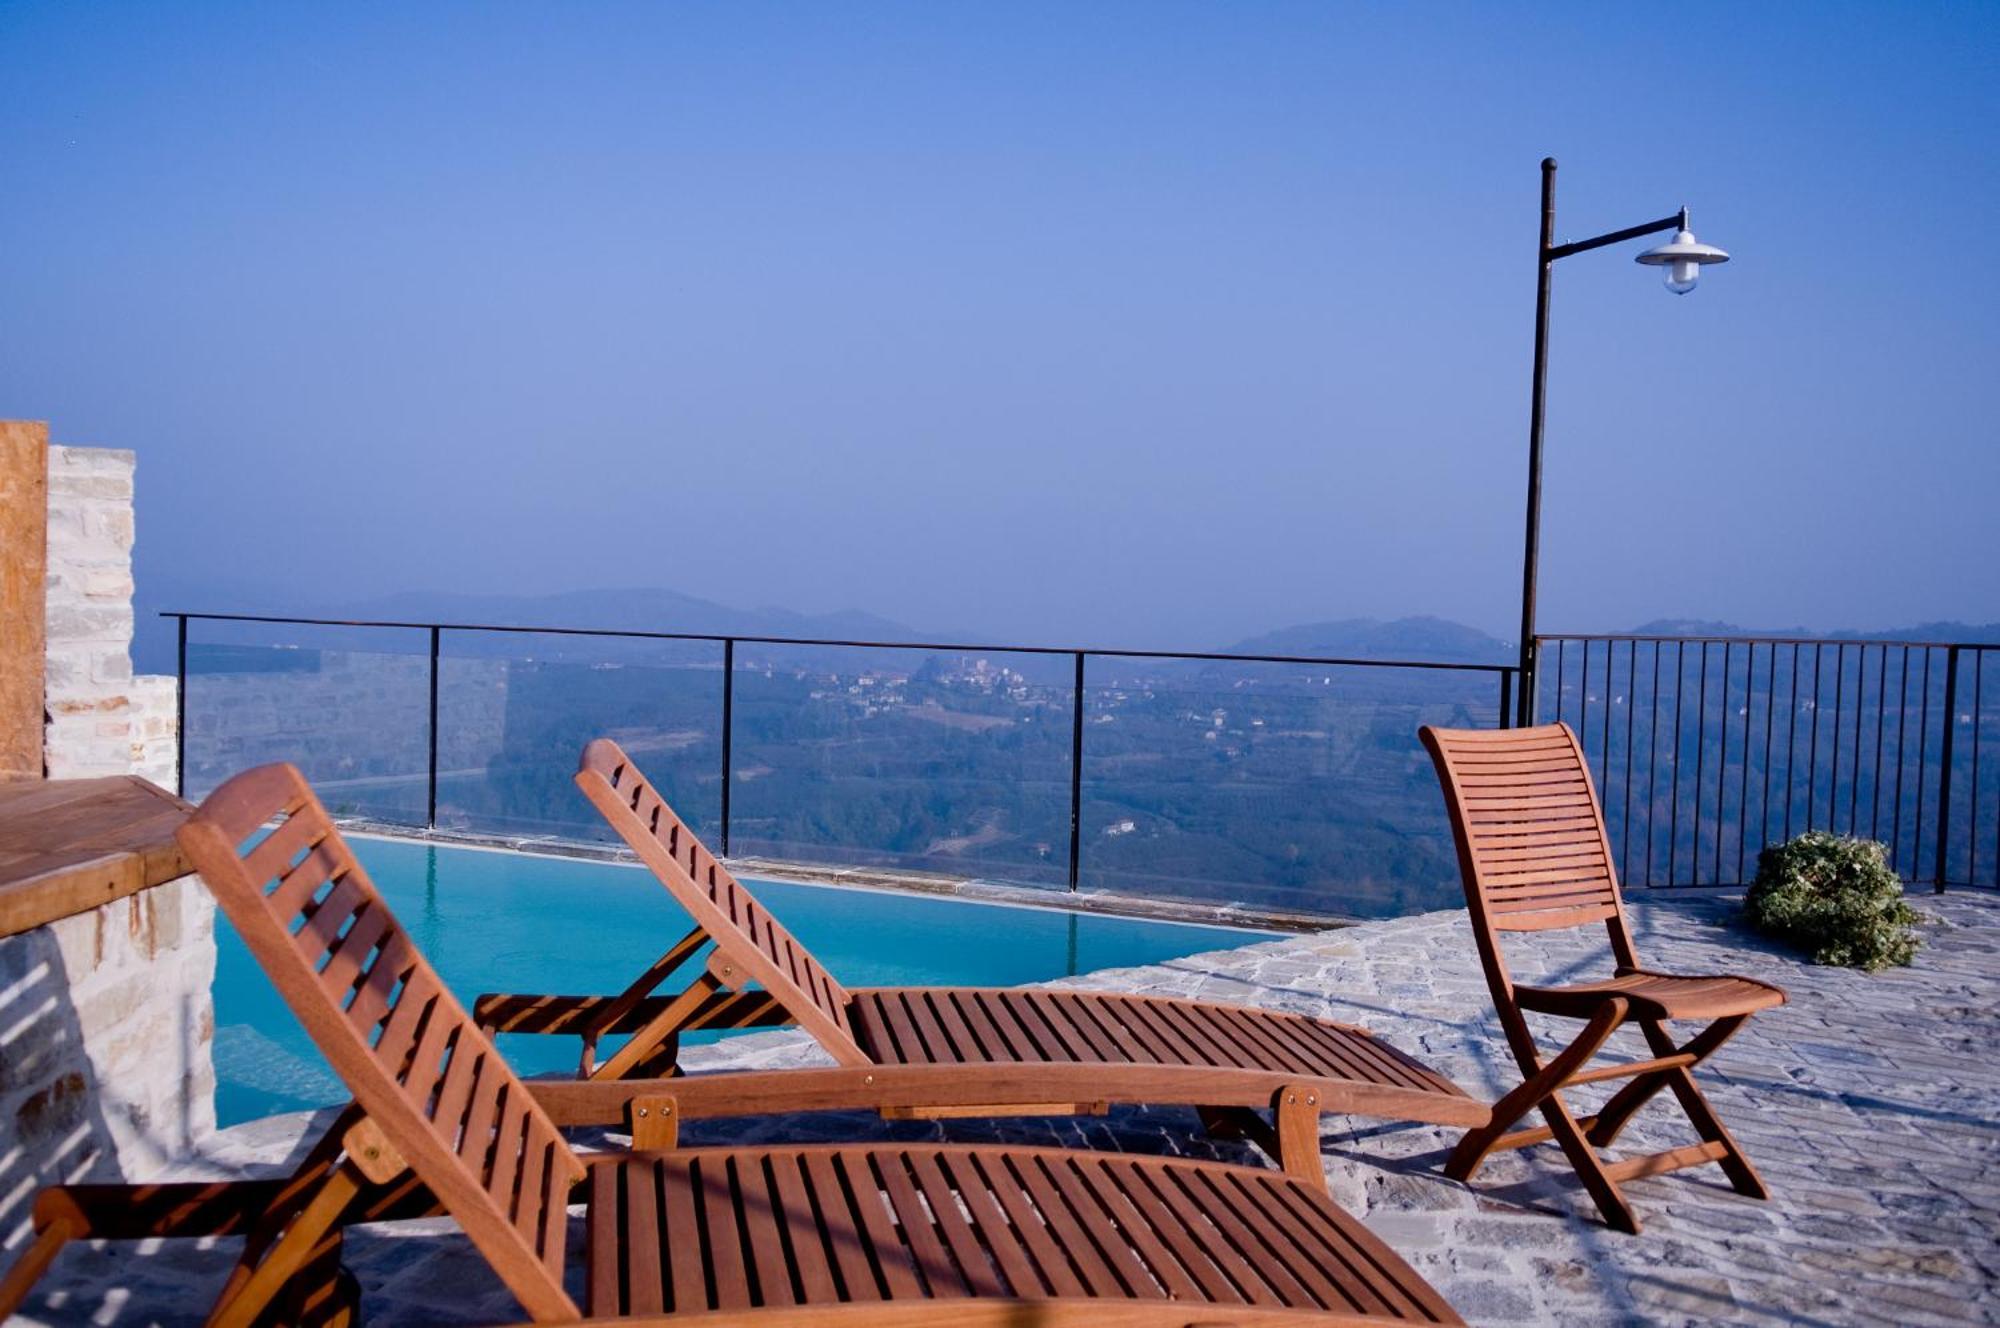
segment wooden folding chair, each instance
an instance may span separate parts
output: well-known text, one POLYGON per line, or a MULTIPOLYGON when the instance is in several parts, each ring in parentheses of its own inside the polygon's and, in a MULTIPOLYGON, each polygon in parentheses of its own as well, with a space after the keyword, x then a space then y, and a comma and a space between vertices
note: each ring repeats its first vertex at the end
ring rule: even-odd
POLYGON ((1573 731, 1560 723, 1510 731, 1421 729, 1449 805, 1466 897, 1489 989, 1525 1081, 1496 1104, 1490 1122, 1467 1131, 1447 1161, 1447 1175, 1466 1181, 1492 1152, 1553 1140, 1560 1146, 1611 1227, 1636 1234, 1640 1224, 1618 1185, 1623 1180, 1717 1161, 1739 1194, 1768 1199, 1768 1190, 1697 1086, 1691 1071, 1721 1047, 1757 1011, 1785 1003, 1785 993, 1773 985, 1741 976, 1671 976, 1641 967, 1628 929, 1603 818, 1583 752, 1573 731), (1616 967, 1611 978, 1560 986, 1529 986, 1513 982, 1500 947, 1500 933, 1576 927, 1602 921, 1606 926, 1616 967), (1606 1163, 1595 1150, 1612 1144, 1637 1111, 1663 1089, 1673 1091, 1701 1142, 1655 1154, 1606 1163), (1585 1027, 1573 1042, 1545 1063, 1523 1012, 1581 1020, 1585 1027), (1653 1054, 1649 1059, 1585 1068, 1611 1035, 1627 1022, 1638 1024, 1653 1054), (1558 1094, 1571 1086, 1630 1078, 1596 1113, 1577 1119, 1558 1094), (1702 1032, 1677 1044, 1665 1025, 1676 1020, 1709 1020, 1702 1032), (1524 1115, 1538 1108, 1545 1125, 1508 1132, 1524 1115))
MULTIPOLYGON (((702 1325, 920 1325, 1161 1328, 1462 1323, 1434 1290, 1314 1183, 1243 1165, 1046 1148, 920 1144, 650 1150, 581 1157, 416 949, 297 771, 269 765, 224 783, 178 834, 180 842, 253 954, 355 1099, 292 1181, 169 1187, 55 1187, 36 1203, 41 1236, 0 1286, 0 1320, 13 1311, 70 1238, 243 1233, 249 1247, 208 1320, 212 1328, 336 1327, 352 1319, 357 1287, 338 1262, 344 1224, 441 1210, 451 1215, 535 1322, 668 1315, 702 1325), (571 1204, 585 1204, 585 1268, 567 1276, 571 1204)), ((671 1084, 634 1084, 642 1098, 671 1084)))

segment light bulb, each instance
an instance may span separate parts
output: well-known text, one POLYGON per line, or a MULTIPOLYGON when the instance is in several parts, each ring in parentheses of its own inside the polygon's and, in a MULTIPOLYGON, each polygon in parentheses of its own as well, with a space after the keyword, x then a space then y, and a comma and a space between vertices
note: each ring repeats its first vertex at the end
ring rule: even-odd
POLYGON ((1664 270, 1665 286, 1675 294, 1685 294, 1694 289, 1699 275, 1699 264, 1691 260, 1681 260, 1667 265, 1664 270))

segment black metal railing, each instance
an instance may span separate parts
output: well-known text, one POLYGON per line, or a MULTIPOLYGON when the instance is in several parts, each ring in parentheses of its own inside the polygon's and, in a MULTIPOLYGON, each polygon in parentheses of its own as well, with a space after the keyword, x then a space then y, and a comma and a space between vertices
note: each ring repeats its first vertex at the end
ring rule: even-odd
MULTIPOLYGON (((677 644, 719 650, 719 661, 708 655, 699 664, 705 670, 720 662, 719 698, 704 689, 690 705, 715 706, 706 713, 718 716, 719 780, 712 828, 724 855, 742 847, 736 833, 741 817, 736 795, 745 774, 738 731, 744 725, 739 678, 769 677, 774 653, 812 651, 894 652, 901 655, 1005 657, 1041 674, 1033 692, 1052 698, 1042 709, 1057 724, 1066 718, 1067 850, 1059 860, 1052 844, 1047 865, 1050 881, 1075 891, 1084 872, 1085 778, 1088 718, 1107 725, 1117 715, 1087 714, 1087 689, 1101 693, 1125 684, 1089 682, 1089 666, 1116 663, 1139 667, 1220 668, 1229 676, 1199 684, 1220 694, 1256 684, 1257 670, 1295 669, 1361 671, 1356 677, 1378 677, 1385 672, 1408 671, 1433 683, 1368 683, 1374 697, 1420 697, 1429 708, 1422 712, 1423 722, 1505 724, 1513 709, 1516 667, 1502 664, 1299 655, 1251 654, 910 641, 883 641, 688 632, 628 631, 566 627, 313 618, 261 615, 172 612, 162 615, 176 620, 178 673, 180 684, 179 764, 183 792, 189 788, 190 623, 213 624, 215 632, 267 632, 271 628, 401 634, 397 651, 409 661, 399 683, 374 685, 376 693, 403 689, 377 712, 377 722, 390 727, 413 727, 422 696, 424 736, 422 824, 435 827, 440 821, 440 740, 453 741, 451 718, 440 716, 441 675, 463 664, 462 651, 492 647, 494 638, 528 637, 577 642, 582 650, 677 644), (1067 716, 1060 715, 1063 691, 1067 690, 1067 716)), ((1399 796, 1415 808, 1424 825, 1414 830, 1400 826, 1401 816, 1377 812, 1373 820, 1392 827, 1382 833, 1412 838, 1424 833, 1436 838, 1420 874, 1437 879, 1424 887, 1454 893, 1449 844, 1435 790, 1415 742, 1413 712, 1398 714, 1395 723, 1377 727, 1399 729, 1409 751, 1396 751, 1399 796)), ((240 696, 203 698, 197 687, 198 702, 212 710, 196 715, 194 734, 205 743, 203 765, 218 773, 264 752, 288 750, 283 744, 266 743, 258 751, 226 741, 232 718, 227 709, 252 704, 240 696)), ((1047 733, 1045 761, 1034 769, 1052 780, 1063 761, 1054 733, 1047 733)), ((1247 797, 1280 797, 1283 779, 1257 780, 1247 797)), ((782 703, 782 697, 751 694, 753 712, 782 703)), ((385 819, 419 820, 414 803, 405 803, 385 819)), ((284 664, 282 655, 270 655, 243 667, 265 670, 284 664)), ((323 728, 337 719, 330 710, 299 721, 323 728)), ((1345 747, 1364 751, 1381 736, 1363 733, 1345 747)), ((449 686, 453 696, 469 688, 454 678, 449 686)), ((1056 811, 1055 787, 1050 783, 1047 810, 1056 811)), ((401 777, 414 794, 414 770, 401 777)), ((309 735, 300 734, 298 746, 310 749, 309 735)), ((1302 814, 1323 815, 1322 811, 1302 807, 1302 814)), ((453 765, 465 765, 465 758, 453 756, 453 765)), ((194 681, 201 684, 204 671, 198 668, 194 681)), ((1102 832, 1114 835, 1124 822, 1102 832)), ((1309 698, 1300 705, 1325 706, 1309 698)), ((664 719, 653 727, 672 728, 664 719)), ((445 771, 454 780, 463 772, 445 771)))
POLYGON ((1538 637, 1540 665, 1536 714, 1575 726, 1593 766, 1621 875, 1632 885, 1741 885, 1755 875, 1758 851, 1811 828, 1880 839, 1905 879, 1935 885, 2000 885, 2000 778, 1982 767, 1982 750, 2000 738, 2000 690, 1988 701, 1984 673, 2000 670, 2000 644, 1863 639, 1569 635, 1538 637))

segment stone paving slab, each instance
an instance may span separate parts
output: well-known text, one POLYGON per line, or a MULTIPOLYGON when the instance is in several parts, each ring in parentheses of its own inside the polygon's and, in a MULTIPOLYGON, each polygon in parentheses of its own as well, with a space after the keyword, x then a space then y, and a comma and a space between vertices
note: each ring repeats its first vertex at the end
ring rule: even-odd
MULTIPOLYGON (((1775 1193, 1770 1203, 1738 1197, 1713 1167, 1629 1183, 1645 1232, 1628 1238, 1604 1227, 1553 1145, 1496 1157, 1470 1187, 1443 1178, 1451 1130, 1330 1117, 1323 1142, 1332 1193, 1402 1254, 1472 1323, 1922 1325, 2000 1322, 2000 898, 1958 893, 1915 901, 1934 918, 1914 967, 1876 975, 1807 966, 1734 925, 1735 903, 1712 898, 1638 899, 1631 912, 1642 959, 1669 972, 1743 972, 1785 985, 1792 1004, 1755 1018, 1701 1075, 1708 1093, 1775 1193)), ((1456 910, 1295 937, 1150 967, 1097 973, 1058 984, 1231 1000, 1359 1023, 1491 1099, 1516 1081, 1489 1003, 1464 914, 1456 910)), ((234 1241, 78 1248, 66 1253, 31 1305, 28 1323, 193 1324, 235 1253, 234 1241)), ((1100 1120, 889 1122, 850 1113, 692 1125, 685 1142, 879 1138, 1046 1143, 1259 1161, 1247 1147, 1204 1139, 1190 1111, 1129 1109, 1100 1120)), ((448 1221, 357 1229, 348 1259, 366 1286, 366 1318, 379 1325, 506 1322, 519 1310, 448 1221)), ((220 1133, 192 1174, 265 1174, 296 1152, 327 1115, 278 1117, 220 1133)), ((1609 969, 1601 943, 1581 933, 1513 937, 1509 952, 1520 980, 1566 981, 1609 969)), ((751 1035, 689 1054, 698 1067, 816 1063, 824 1058, 795 1031, 751 1035)), ((1674 1146, 1694 1136, 1661 1098, 1629 1130, 1620 1151, 1674 1146)), ((1613 1048, 1644 1055, 1637 1033, 1621 1033, 1613 1048)))

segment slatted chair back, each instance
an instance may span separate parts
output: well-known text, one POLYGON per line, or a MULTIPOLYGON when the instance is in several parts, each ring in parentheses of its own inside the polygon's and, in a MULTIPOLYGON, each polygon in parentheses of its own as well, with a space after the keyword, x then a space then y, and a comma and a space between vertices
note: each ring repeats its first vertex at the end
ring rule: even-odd
POLYGON ((413 945, 298 770, 278 763, 241 773, 216 789, 178 833, 178 841, 259 963, 355 1099, 384 1149, 357 1162, 364 1172, 400 1157, 458 1222, 536 1320, 574 1319, 579 1311, 563 1288, 568 1196, 585 1170, 549 1118, 413 945))
POLYGON ((1610 846, 1589 768, 1575 733, 1561 722, 1512 730, 1463 730, 1423 727, 1419 735, 1433 758, 1450 813, 1466 897, 1496 991, 1512 991, 1496 933, 1560 929, 1603 922, 1619 964, 1635 964, 1610 846))
POLYGON ((575 778, 579 787, 609 823, 650 868, 715 945, 718 953, 742 972, 746 982, 731 981, 736 989, 755 981, 842 1065, 872 1064, 857 1041, 850 1021, 850 995, 708 850, 652 786, 614 740, 600 737, 585 746, 575 778))

